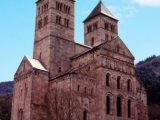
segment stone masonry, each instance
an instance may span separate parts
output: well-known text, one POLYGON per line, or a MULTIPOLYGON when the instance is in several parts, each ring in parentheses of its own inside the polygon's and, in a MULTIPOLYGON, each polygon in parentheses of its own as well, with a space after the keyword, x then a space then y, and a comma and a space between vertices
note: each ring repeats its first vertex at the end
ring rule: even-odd
POLYGON ((147 98, 145 89, 136 78, 134 64, 134 57, 118 35, 118 21, 104 5, 101 0, 94 9, 84 21, 84 45, 74 42, 74 10, 75 0, 39 0, 36 2, 37 8, 36 7, 35 37, 34 44, 33 59, 26 56, 23 59, 14 77, 14 89, 12 105, 12 111, 11 120, 148 120, 147 109, 147 98))

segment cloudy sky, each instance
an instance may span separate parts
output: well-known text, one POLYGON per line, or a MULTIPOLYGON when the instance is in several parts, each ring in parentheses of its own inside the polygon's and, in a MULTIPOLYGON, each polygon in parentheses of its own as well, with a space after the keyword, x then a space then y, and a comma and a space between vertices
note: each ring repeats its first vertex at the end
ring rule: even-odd
MULTIPOLYGON (((120 36, 136 58, 135 63, 146 58, 147 57, 153 55, 153 54, 160 55, 160 0, 103 0, 103 2, 112 12, 119 20, 119 34, 120 36)), ((4 81, 13 80, 13 76, 23 57, 25 55, 32 57, 33 43, 34 38, 35 12, 35 0, 1 0, 0 9, 0 38, 1 42, 0 53, 0 81, 4 81)), ((96 5, 99 0, 76 0, 76 4, 75 27, 75 38, 76 42, 83 43, 83 26, 82 22, 96 5)))

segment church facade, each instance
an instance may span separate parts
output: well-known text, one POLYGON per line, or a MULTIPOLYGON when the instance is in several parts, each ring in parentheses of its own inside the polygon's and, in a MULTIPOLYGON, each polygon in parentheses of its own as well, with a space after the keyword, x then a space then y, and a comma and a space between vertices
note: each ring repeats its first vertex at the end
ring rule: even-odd
POLYGON ((74 42, 74 10, 75 0, 38 0, 36 3, 37 7, 35 31, 35 38, 34 43, 33 58, 24 57, 14 77, 14 89, 12 105, 12 111, 11 120, 148 120, 147 109, 147 98, 145 89, 136 78, 135 74, 134 57, 118 35, 118 21, 104 5, 101 0, 94 9, 84 21, 84 45, 74 42))

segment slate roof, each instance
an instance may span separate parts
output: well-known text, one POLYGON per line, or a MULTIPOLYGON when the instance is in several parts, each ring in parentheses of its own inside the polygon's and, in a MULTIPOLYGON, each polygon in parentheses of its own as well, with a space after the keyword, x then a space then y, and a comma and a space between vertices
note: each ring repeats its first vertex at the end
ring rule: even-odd
POLYGON ((106 8, 102 2, 101 0, 89 15, 84 21, 85 22, 92 18, 96 17, 98 15, 104 15, 109 17, 118 21, 109 10, 109 9, 106 8))

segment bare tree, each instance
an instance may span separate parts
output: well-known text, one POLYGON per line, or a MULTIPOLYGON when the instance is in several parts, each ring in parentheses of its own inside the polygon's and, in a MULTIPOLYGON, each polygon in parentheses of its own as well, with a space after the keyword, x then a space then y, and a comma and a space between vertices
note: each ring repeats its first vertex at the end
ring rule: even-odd
POLYGON ((69 91, 64 91, 63 89, 53 88, 51 89, 50 89, 47 96, 47 100, 49 108, 49 111, 52 118, 52 120, 79 120, 81 119, 80 115, 81 117, 81 112, 80 101, 77 96, 73 93, 72 93, 69 91))

